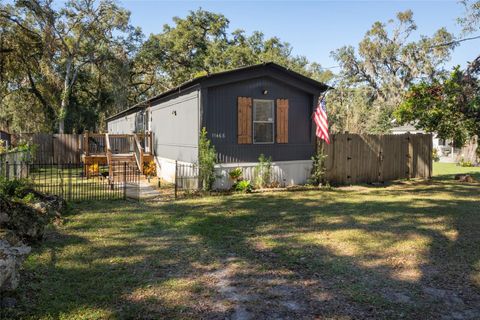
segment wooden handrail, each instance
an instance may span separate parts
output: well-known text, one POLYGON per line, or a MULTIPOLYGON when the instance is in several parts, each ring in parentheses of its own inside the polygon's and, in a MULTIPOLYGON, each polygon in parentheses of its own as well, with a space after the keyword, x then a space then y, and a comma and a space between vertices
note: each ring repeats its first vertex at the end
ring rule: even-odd
POLYGON ((134 151, 136 161, 141 174, 143 174, 144 159, 144 153, 143 148, 142 148, 138 137, 137 134, 134 134, 134 138, 135 144, 134 142, 135 148, 135 153, 134 151), (137 154, 136 150, 137 152, 138 150, 138 156, 137 154))
POLYGON ((105 136, 106 150, 107 154, 109 151, 111 154, 111 148, 110 144, 109 135, 110 134, 106 133, 103 135, 105 136))

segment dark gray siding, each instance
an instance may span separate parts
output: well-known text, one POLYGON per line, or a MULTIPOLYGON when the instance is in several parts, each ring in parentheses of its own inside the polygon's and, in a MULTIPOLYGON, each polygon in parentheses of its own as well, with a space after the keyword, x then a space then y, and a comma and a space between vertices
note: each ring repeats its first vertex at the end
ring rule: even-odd
POLYGON ((298 89, 283 82, 265 76, 239 82, 209 88, 202 90, 203 106, 203 124, 206 128, 219 156, 219 161, 224 163, 233 162, 256 162, 260 154, 271 156, 273 161, 308 160, 314 154, 315 142, 312 126, 311 114, 312 114, 315 96, 298 89), (250 97, 254 99, 270 99, 275 100, 281 98, 289 99, 289 144, 253 144, 241 145, 237 144, 237 98, 240 96, 250 97), (264 89, 269 90, 267 95, 261 94, 264 89))

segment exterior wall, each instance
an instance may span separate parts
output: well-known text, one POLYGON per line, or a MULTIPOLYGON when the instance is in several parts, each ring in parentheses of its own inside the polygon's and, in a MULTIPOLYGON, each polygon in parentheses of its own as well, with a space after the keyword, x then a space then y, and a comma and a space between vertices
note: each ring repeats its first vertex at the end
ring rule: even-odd
MULTIPOLYGON (((312 160, 298 160, 296 161, 280 161, 272 163, 272 179, 280 184, 280 186, 298 185, 305 184, 310 175, 312 164, 312 160)), ((229 177, 229 172, 238 167, 243 168, 243 175, 244 179, 254 181, 255 177, 255 167, 258 163, 225 163, 223 164, 217 164, 215 167, 217 178, 214 185, 215 189, 223 190, 230 189, 233 183, 229 177)))
POLYGON ((268 77, 265 76, 205 89, 206 99, 202 93, 202 98, 205 98, 203 105, 203 123, 206 127, 210 138, 216 149, 221 163, 256 162, 260 154, 272 157, 273 161, 309 160, 315 151, 315 140, 311 116, 314 104, 314 96, 288 84, 268 77), (273 100, 284 98, 289 100, 288 129, 289 135, 287 144, 237 144, 237 100, 238 96, 250 97, 254 99, 268 99, 273 100), (263 95, 262 90, 268 90, 268 94, 263 95))
POLYGON ((194 89, 172 97, 169 99, 152 105, 150 112, 151 121, 150 126, 153 133, 155 154, 157 158, 157 163, 161 159, 177 160, 189 163, 194 163, 198 162, 199 115, 199 89, 194 89))
POLYGON ((117 134, 129 134, 134 132, 135 130, 135 123, 136 113, 132 113, 117 119, 108 122, 107 127, 108 133, 117 134))

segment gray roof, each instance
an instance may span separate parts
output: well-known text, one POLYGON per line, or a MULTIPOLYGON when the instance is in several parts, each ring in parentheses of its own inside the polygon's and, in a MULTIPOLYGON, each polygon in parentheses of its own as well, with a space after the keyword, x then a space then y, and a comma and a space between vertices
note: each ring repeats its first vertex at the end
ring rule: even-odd
POLYGON ((208 81, 215 82, 215 80, 228 76, 233 76, 238 73, 248 71, 259 71, 263 70, 266 71, 270 70, 279 71, 288 75, 298 80, 315 89, 319 93, 332 89, 332 87, 284 67, 272 62, 271 62, 243 67, 226 71, 210 74, 192 79, 149 99, 135 105, 107 118, 107 121, 112 120, 137 111, 146 108, 150 103, 180 92, 196 85, 201 85, 208 81))
POLYGON ((412 124, 404 124, 406 125, 397 126, 390 129, 391 132, 423 132, 423 130, 422 129, 418 129, 412 124))

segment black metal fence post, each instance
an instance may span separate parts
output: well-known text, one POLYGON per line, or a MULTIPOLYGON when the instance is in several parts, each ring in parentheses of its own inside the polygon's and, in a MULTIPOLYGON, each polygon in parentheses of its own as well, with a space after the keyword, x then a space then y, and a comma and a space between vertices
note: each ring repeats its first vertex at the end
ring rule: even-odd
POLYGON ((178 176, 178 162, 176 159, 175 164, 175 168, 174 185, 174 195, 175 199, 177 199, 177 195, 178 181, 177 182, 178 176))
MULTIPOLYGON (((64 183, 64 174, 65 164, 61 164, 60 167, 60 169, 57 168, 56 172, 59 177, 60 183, 60 191, 61 197, 65 197, 66 196, 64 183)), ((52 172, 50 172, 50 176, 51 184, 53 184, 52 182, 53 176, 52 172)), ((53 168, 54 167, 51 167, 51 171, 53 168)))
POLYGON ((72 165, 70 161, 68 164, 68 196, 67 198, 70 202, 72 199, 72 165))
POLYGON ((127 171, 127 164, 128 163, 124 162, 123 179, 123 199, 126 200, 127 196, 127 181, 126 177, 127 171))

